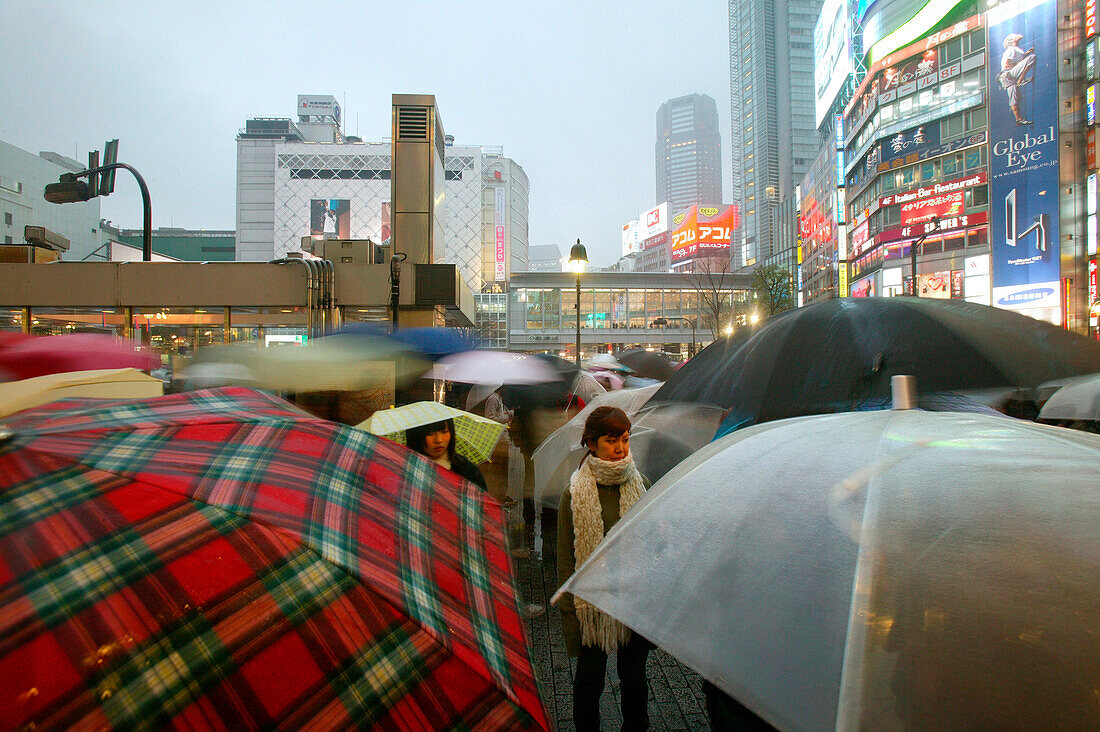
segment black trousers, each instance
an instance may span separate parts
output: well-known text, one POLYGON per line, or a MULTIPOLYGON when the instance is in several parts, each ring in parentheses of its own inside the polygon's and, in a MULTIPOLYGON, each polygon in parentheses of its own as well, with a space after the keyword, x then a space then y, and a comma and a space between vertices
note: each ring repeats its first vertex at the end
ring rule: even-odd
MULTIPOLYGON (((616 650, 616 661, 620 683, 621 708, 623 719, 622 732, 646 731, 649 726, 648 709, 648 692, 646 665, 651 644, 636 634, 632 634, 630 641, 616 650)), ((599 701, 605 685, 606 666, 608 656, 597 646, 582 645, 577 661, 573 702, 574 722, 577 732, 600 730, 599 701)))

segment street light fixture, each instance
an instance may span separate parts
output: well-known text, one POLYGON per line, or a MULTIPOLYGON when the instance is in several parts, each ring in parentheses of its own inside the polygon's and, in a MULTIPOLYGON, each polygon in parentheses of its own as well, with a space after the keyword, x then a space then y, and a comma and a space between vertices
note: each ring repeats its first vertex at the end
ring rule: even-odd
POLYGON ((580 293, 581 275, 588 260, 586 250, 578 238, 576 244, 572 246, 569 257, 568 262, 574 270, 576 274, 576 347, 575 362, 580 368, 581 332, 580 293))
POLYGON ((682 321, 688 323, 691 328, 692 334, 692 343, 691 350, 689 353, 689 359, 695 355, 696 347, 696 339, 695 332, 696 326, 695 321, 685 317, 679 316, 673 316, 671 317, 661 317, 653 320, 653 325, 667 325, 671 321, 682 321))
POLYGON ((120 168, 130 171, 136 179, 142 196, 143 208, 143 261, 151 261, 151 208, 149 191, 144 179, 136 169, 125 163, 112 162, 105 165, 92 167, 79 173, 66 173, 61 175, 58 182, 46 185, 43 194, 46 201, 59 204, 87 201, 99 195, 105 195, 111 191, 103 189, 106 185, 113 191, 113 171, 120 168), (81 178, 88 178, 93 182, 92 186, 87 183, 81 178))
POLYGON ((931 228, 925 227, 922 233, 910 246, 910 256, 912 287, 912 292, 914 297, 919 297, 919 292, 917 272, 917 255, 918 249, 923 249, 923 245, 928 235, 939 230, 939 216, 933 216, 931 220, 931 228))

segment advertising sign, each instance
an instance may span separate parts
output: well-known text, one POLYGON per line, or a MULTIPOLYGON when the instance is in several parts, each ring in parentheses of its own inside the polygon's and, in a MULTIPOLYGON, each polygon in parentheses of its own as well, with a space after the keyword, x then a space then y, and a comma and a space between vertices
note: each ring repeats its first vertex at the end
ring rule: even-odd
POLYGON ((703 206, 693 205, 685 214, 682 222, 672 234, 671 262, 675 263, 700 257, 713 256, 729 250, 733 231, 739 226, 739 214, 736 205, 712 206, 703 206))
POLYGON ((901 205, 901 222, 906 225, 930 221, 935 218, 953 217, 962 213, 964 208, 964 191, 958 191, 912 201, 901 205))
POLYGON ((1097 34, 1098 27, 1097 8, 1097 0, 1085 0, 1085 37, 1090 38, 1097 34))
POLYGON ((1096 133, 1095 129, 1089 129, 1087 135, 1086 157, 1087 161, 1087 167, 1090 169, 1096 169, 1096 133))
POLYGON ((653 237, 648 238, 641 242, 641 248, 644 250, 649 249, 656 246, 665 245, 669 242, 670 236, 670 232, 666 231, 653 237))
POLYGON ((391 202, 381 202, 380 227, 380 239, 383 244, 391 238, 391 202))
POLYGON ((852 70, 850 42, 851 33, 849 24, 846 0, 824 0, 814 30, 814 67, 816 126, 820 127, 852 70))
POLYGON ((310 235, 315 238, 330 239, 350 239, 350 199, 312 199, 310 206, 310 235))
POLYGON ((1096 107, 1097 85, 1093 84, 1086 88, 1086 121, 1089 126, 1095 125, 1096 120, 1096 107))
POLYGON ((850 296, 854 298, 869 297, 876 297, 875 278, 875 274, 871 274, 854 282, 850 286, 850 296))
POLYGON ((967 177, 947 182, 934 184, 928 187, 921 187, 905 192, 887 195, 880 198, 880 207, 885 207, 897 204, 903 204, 955 192, 961 192, 968 188, 987 183, 987 174, 983 171, 967 177))
POLYGON ((936 299, 951 299, 952 271, 941 271, 939 272, 919 275, 918 280, 920 297, 936 299))
POLYGON ((1092 258, 1088 263, 1088 303, 1090 307, 1090 325, 1096 326, 1098 321, 1098 315, 1092 314, 1091 306, 1097 303, 1098 295, 1098 283, 1097 260, 1092 258))
POLYGON ((1061 322, 1060 306, 1058 142, 1056 1, 1052 0, 1023 0, 989 10, 989 49, 1004 51, 998 63, 989 63, 990 169, 990 232, 993 306, 1025 311, 1057 324, 1061 322))
POLYGON ((505 210, 506 206, 505 195, 505 188, 501 186, 495 189, 494 206, 495 246, 495 258, 494 281, 506 281, 506 252, 505 229, 505 210))
POLYGON ((299 116, 304 117, 332 117, 338 124, 340 121, 340 109, 335 97, 330 95, 298 95, 297 107, 299 116))
POLYGON ((627 256, 636 253, 641 250, 639 235, 639 220, 635 219, 622 226, 622 246, 623 256, 627 256))
POLYGON ((664 202, 644 213, 643 213, 637 221, 639 229, 638 234, 638 239, 644 241, 663 233, 668 230, 668 203, 664 202))

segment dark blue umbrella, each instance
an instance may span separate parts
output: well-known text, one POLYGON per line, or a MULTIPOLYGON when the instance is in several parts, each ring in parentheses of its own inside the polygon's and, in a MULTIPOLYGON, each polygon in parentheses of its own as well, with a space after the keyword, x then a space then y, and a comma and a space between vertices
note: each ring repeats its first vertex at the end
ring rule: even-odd
POLYGON ((339 330, 343 334, 387 335, 391 338, 407 345, 434 361, 448 355, 478 349, 482 345, 479 339, 453 328, 437 327, 423 327, 400 329, 390 334, 385 326, 374 323, 353 323, 339 330))

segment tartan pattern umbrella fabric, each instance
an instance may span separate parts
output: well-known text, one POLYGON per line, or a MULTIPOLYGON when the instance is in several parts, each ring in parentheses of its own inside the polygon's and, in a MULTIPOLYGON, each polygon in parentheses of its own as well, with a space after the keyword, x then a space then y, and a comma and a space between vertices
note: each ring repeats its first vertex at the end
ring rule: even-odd
POLYGON ((423 401, 408 405, 379 411, 356 427, 405 445, 405 431, 412 427, 427 425, 450 419, 454 420, 455 451, 477 464, 488 461, 505 429, 504 425, 487 418, 444 405, 437 402, 423 401))
POLYGON ((6 420, 8 435, 0 439, 0 710, 0 728, 47 727, 380 727, 402 729, 487 728, 549 728, 535 684, 503 539, 501 508, 482 491, 406 449, 357 430, 314 418, 267 394, 236 388, 178 394, 140 402, 59 402, 6 420))

